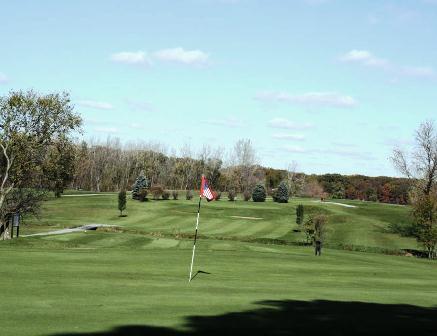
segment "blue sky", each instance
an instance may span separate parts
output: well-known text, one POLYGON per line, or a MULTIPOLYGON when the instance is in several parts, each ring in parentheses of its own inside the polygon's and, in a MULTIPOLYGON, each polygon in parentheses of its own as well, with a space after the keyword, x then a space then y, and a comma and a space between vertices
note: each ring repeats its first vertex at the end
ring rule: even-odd
POLYGON ((84 138, 105 139, 109 135, 124 141, 160 142, 176 150, 188 143, 195 149, 207 144, 228 149, 240 138, 251 138, 262 164, 285 169, 293 160, 298 163, 299 170, 309 173, 339 172, 348 174, 397 175, 388 159, 394 146, 410 146, 414 131, 423 120, 435 119, 437 108, 437 0, 372 1, 299 0, 293 1, 217 0, 127 1, 0 1, 0 95, 15 89, 35 89, 42 92, 70 91, 77 110, 84 118, 84 138))

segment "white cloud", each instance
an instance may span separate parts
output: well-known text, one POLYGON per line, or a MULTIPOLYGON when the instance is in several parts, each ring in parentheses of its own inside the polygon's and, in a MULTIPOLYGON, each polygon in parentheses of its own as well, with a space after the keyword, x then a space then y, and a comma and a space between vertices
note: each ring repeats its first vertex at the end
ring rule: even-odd
POLYGON ((432 68, 428 67, 404 67, 402 70, 404 75, 414 77, 428 78, 431 78, 435 76, 435 72, 432 68))
POLYGON ((393 75, 397 75, 401 76, 421 78, 433 78, 437 75, 433 68, 429 67, 407 66, 398 65, 385 59, 379 58, 375 56, 370 52, 366 50, 356 50, 354 49, 341 56, 340 56, 339 60, 343 62, 349 63, 353 63, 361 65, 375 68, 379 68, 393 75))
POLYGON ((309 106, 333 107, 340 108, 350 108, 356 106, 357 102, 351 96, 343 95, 337 93, 331 92, 310 92, 299 95, 293 95, 283 92, 262 92, 257 94, 255 98, 262 101, 283 102, 294 103, 309 106))
POLYGON ((126 99, 126 102, 129 107, 134 110, 141 111, 151 112, 156 110, 154 106, 150 103, 146 101, 142 101, 129 99, 126 99))
POLYGON ((273 138, 281 140, 288 140, 301 141, 305 140, 305 136, 301 134, 275 134, 271 136, 273 137, 273 138))
POLYGON ((146 55, 146 53, 142 51, 138 51, 136 52, 122 52, 116 53, 111 55, 110 58, 113 62, 122 63, 132 65, 149 65, 150 61, 146 55))
POLYGON ((106 133, 118 133, 118 129, 115 127, 108 127, 98 126, 100 127, 95 127, 94 130, 95 132, 106 133))
POLYGON ((325 4, 329 2, 331 0, 304 0, 304 3, 308 4, 306 5, 316 6, 325 4))
POLYGON ((130 124, 129 127, 135 129, 146 129, 146 128, 143 124, 135 122, 134 122, 130 124))
POLYGON ((5 84, 9 82, 9 78, 5 75, 6 74, 0 73, 0 84, 5 84))
POLYGON ((286 146, 282 148, 285 152, 295 153, 299 153, 307 155, 316 155, 319 157, 323 156, 324 157, 328 157, 332 156, 337 157, 342 157, 359 160, 368 161, 377 159, 369 152, 364 152, 357 150, 333 149, 318 149, 320 148, 314 149, 306 149, 302 147, 298 146, 286 146))
POLYGON ((368 66, 385 68, 386 67, 390 64, 387 60, 380 58, 375 57, 373 54, 366 50, 355 50, 355 49, 348 52, 340 57, 340 60, 344 62, 357 63, 368 66))
POLYGON ((89 100, 86 100, 82 101, 78 101, 77 104, 83 107, 96 109, 105 110, 109 110, 113 109, 113 107, 110 103, 93 101, 89 100))
POLYGON ((232 118, 218 119, 213 119, 206 121, 206 123, 212 125, 217 126, 221 126, 235 128, 244 126, 243 125, 243 124, 240 120, 230 117, 232 118))
POLYGON ((271 119, 268 123, 269 126, 273 128, 286 129, 295 129, 293 130, 300 129, 306 129, 311 128, 314 126, 312 124, 308 123, 299 124, 288 120, 283 118, 273 118, 275 119, 271 119))
POLYGON ((209 58, 208 54, 200 50, 185 50, 180 47, 175 48, 164 49, 157 51, 153 53, 153 57, 161 61, 164 61, 180 63, 188 65, 199 65, 206 64, 209 58))
POLYGON ((306 151, 303 147, 297 146, 288 146, 284 147, 284 150, 291 153, 305 153, 306 151))

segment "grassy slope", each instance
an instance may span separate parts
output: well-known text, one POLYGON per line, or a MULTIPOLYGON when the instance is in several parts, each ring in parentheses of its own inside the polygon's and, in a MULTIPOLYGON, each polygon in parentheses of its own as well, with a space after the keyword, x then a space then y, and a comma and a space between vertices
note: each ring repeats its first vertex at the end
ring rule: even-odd
MULTIPOLYGON (((222 201, 202 206, 201 233, 211 237, 199 240, 195 270, 202 270, 212 274, 199 274, 189 286, 187 281, 192 241, 182 239, 158 238, 156 233, 193 232, 196 207, 196 201, 128 202, 129 217, 119 218, 116 211, 116 195, 66 197, 45 203, 43 220, 30 222, 22 230, 22 234, 50 229, 93 223, 104 223, 122 225, 133 232, 107 232, 101 231, 22 239, 0 243, 1 282, 5 290, 1 293, 0 310, 8 314, 0 314, 1 335, 47 335, 108 330, 129 325, 163 326, 180 330, 188 325, 196 330, 202 327, 191 316, 216 316, 219 322, 211 322, 214 328, 230 323, 227 318, 217 316, 232 312, 243 312, 262 307, 256 302, 279 299, 285 306, 285 300, 331 300, 330 307, 321 309, 321 316, 310 321, 306 327, 317 326, 317 332, 325 332, 325 327, 320 324, 331 310, 338 312, 336 319, 343 321, 350 310, 362 325, 378 317, 366 315, 362 310, 376 311, 390 328, 400 326, 394 316, 401 316, 406 322, 413 308, 402 308, 402 313, 391 314, 389 304, 408 304, 431 308, 437 301, 437 271, 433 262, 411 258, 325 249, 321 258, 314 258, 312 249, 307 247, 272 245, 241 242, 238 238, 278 238, 292 240, 301 239, 291 232, 296 203, 307 204, 307 211, 315 211, 321 207, 331 215, 330 240, 394 248, 415 246, 414 241, 383 232, 390 222, 403 220, 408 213, 408 208, 351 201, 359 208, 344 208, 336 205, 318 204, 310 200, 294 200, 289 204, 232 202, 222 201), (383 303, 370 309, 361 305, 345 309, 342 303, 352 301, 383 303), (261 221, 234 219, 229 216, 263 217, 261 221), (234 240, 218 240, 213 237, 234 237, 234 240)), ((254 315, 244 315, 249 324, 262 321, 263 309, 254 315)), ((421 311, 418 330, 422 331, 427 311, 421 311)), ((286 325, 297 311, 284 320, 276 320, 275 327, 286 325)), ((292 321, 295 328, 310 315, 306 315, 292 321)), ((150 334, 148 329, 141 329, 138 335, 150 334)), ((244 324, 239 320, 233 327, 244 324)))
MULTIPOLYGON (((386 232, 390 223, 407 221, 409 217, 409 209, 405 207, 355 201, 345 202, 357 206, 357 208, 347 208, 332 204, 321 204, 309 199, 293 199, 289 204, 279 204, 271 202, 261 203, 245 202, 241 201, 235 202, 222 201, 203 204, 201 212, 201 234, 214 237, 285 239, 291 241, 302 241, 302 234, 291 232, 295 225, 295 206, 300 203, 304 204, 307 212, 316 212, 322 210, 328 213, 330 217, 328 240, 330 244, 349 244, 390 249, 417 248, 415 240, 386 232), (231 216, 254 217, 264 218, 259 220, 232 218, 231 216)), ((119 218, 116 209, 116 194, 105 194, 101 196, 65 197, 47 202, 44 207, 44 217, 39 221, 31 220, 31 226, 23 227, 22 234, 80 225, 87 223, 95 223, 114 224, 145 232, 182 233, 192 233, 197 207, 197 201, 180 200, 176 201, 151 201, 142 203, 129 200, 127 206, 129 217, 119 218)))

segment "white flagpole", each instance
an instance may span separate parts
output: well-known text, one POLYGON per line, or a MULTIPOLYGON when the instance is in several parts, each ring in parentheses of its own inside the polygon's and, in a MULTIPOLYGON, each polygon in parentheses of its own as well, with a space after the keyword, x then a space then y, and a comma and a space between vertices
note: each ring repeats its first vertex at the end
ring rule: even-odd
POLYGON ((201 194, 199 198, 198 208, 196 225, 194 241, 193 246, 191 262, 189 278, 189 282, 191 282, 192 276, 192 272, 194 260, 195 252, 197 237, 199 221, 200 213, 200 207, 202 198, 201 194))

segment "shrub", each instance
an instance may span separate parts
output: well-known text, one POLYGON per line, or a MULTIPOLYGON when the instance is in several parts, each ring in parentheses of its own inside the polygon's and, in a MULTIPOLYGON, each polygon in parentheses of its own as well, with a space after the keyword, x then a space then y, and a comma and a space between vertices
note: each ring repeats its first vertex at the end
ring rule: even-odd
POLYGON ((139 194, 142 189, 147 189, 149 186, 149 182, 145 176, 141 173, 136 180, 132 187, 132 198, 136 200, 139 200, 139 194))
POLYGON ((252 196, 250 192, 251 191, 246 190, 245 192, 244 190, 243 197, 244 201, 250 201, 250 200, 252 196))
POLYGON ((264 186, 260 184, 259 184, 255 186, 255 187, 252 194, 252 198, 254 202, 264 202, 266 198, 266 191, 264 186))
POLYGON ((301 204, 299 204, 296 209, 296 225, 297 223, 300 227, 302 225, 304 217, 304 206, 301 204))
POLYGON ((159 200, 163 194, 164 192, 164 190, 162 186, 160 185, 156 185, 152 187, 151 186, 150 192, 152 193, 154 201, 155 200, 159 200))
POLYGON ((193 192, 191 190, 187 190, 186 193, 186 200, 192 200, 193 198, 193 192))
POLYGON ((289 194, 288 187, 285 181, 282 181, 279 185, 279 186, 277 190, 277 194, 276 196, 277 202, 282 203, 288 203, 289 198, 289 194))
POLYGON ((137 199, 141 202, 148 201, 147 194, 148 196, 148 192, 147 189, 143 188, 138 192, 138 196, 137 199))
POLYGON ((118 209, 120 212, 120 218, 123 214, 123 212, 126 208, 126 192, 127 191, 123 190, 119 192, 118 197, 118 209))
POLYGON ((215 200, 217 201, 221 199, 221 193, 222 192, 218 191, 217 190, 215 200))
POLYGON ((173 192, 172 190, 172 194, 173 200, 178 200, 178 191, 174 190, 173 192))
POLYGON ((229 190, 228 193, 228 200, 230 201, 234 201, 236 196, 236 194, 235 190, 229 190))
POLYGON ((325 240, 326 230, 326 225, 328 221, 328 217, 324 214, 318 213, 320 214, 310 215, 308 219, 304 224, 304 231, 306 235, 307 244, 311 241, 319 241, 323 242, 325 240))
POLYGON ((272 189, 271 191, 271 195, 273 199, 274 202, 278 202, 278 189, 272 189))
POLYGON ((165 200, 169 200, 170 196, 170 192, 166 190, 162 193, 162 199, 165 200))

